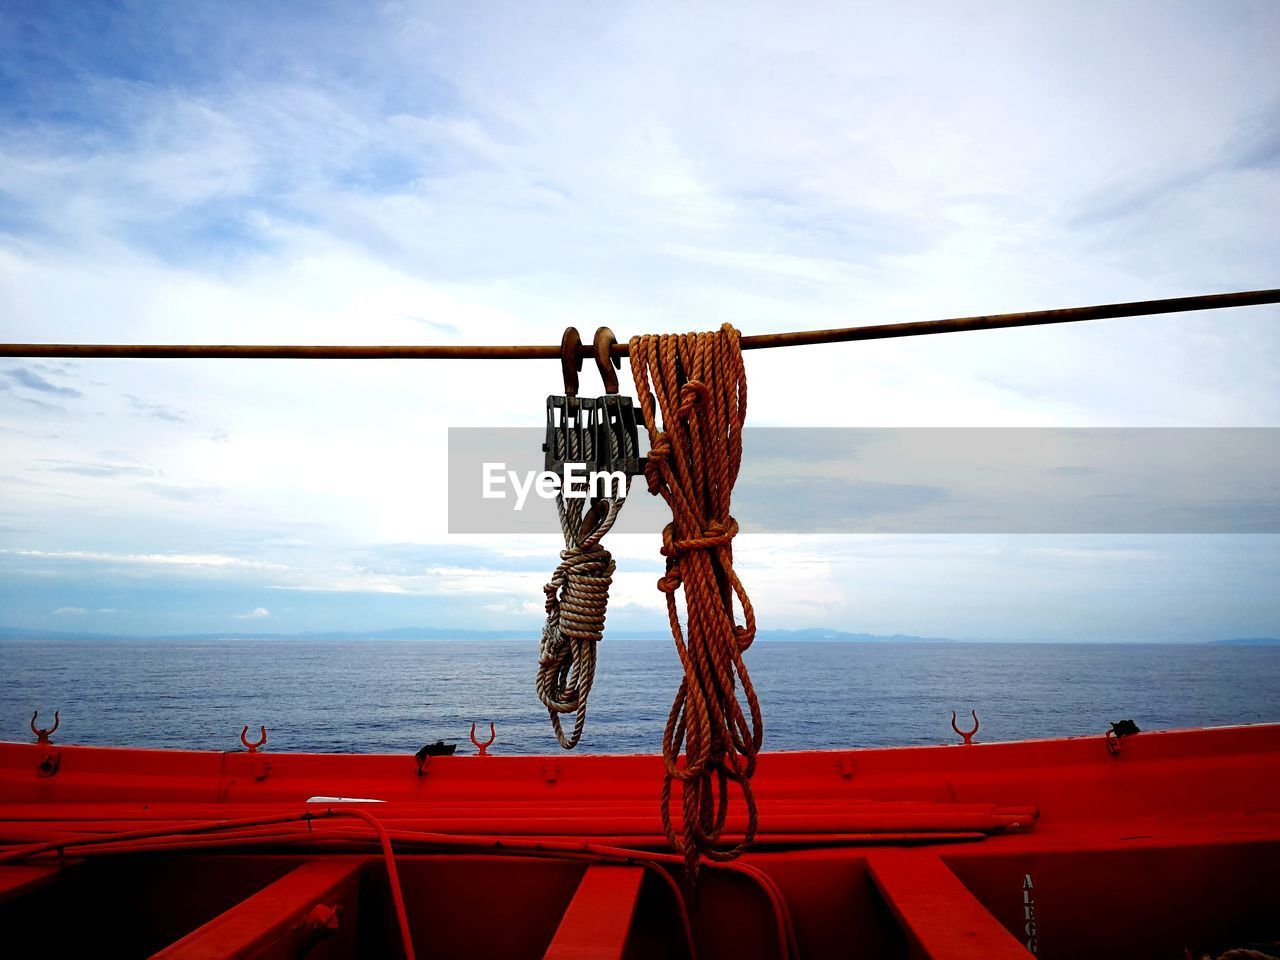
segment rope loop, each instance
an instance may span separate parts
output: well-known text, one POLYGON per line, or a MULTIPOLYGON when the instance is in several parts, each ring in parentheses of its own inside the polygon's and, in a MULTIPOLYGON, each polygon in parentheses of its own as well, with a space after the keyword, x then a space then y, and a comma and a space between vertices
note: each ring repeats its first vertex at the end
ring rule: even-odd
POLYGON ((657 589, 662 592, 670 594, 679 589, 683 582, 683 578, 677 565, 669 562, 666 573, 657 582, 657 589))

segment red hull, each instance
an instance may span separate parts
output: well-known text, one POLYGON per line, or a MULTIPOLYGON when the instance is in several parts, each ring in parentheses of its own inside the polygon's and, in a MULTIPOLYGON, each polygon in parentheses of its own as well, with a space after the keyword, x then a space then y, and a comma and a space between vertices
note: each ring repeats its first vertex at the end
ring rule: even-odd
POLYGON ((762 755, 756 780, 762 833, 755 850, 737 866, 704 868, 696 893, 680 887, 680 866, 668 860, 657 809, 662 760, 651 756, 437 757, 420 770, 413 757, 160 751, 0 743, 0 953, 15 956, 317 957, 395 956, 401 950, 395 892, 402 890, 406 919, 419 957, 656 957, 685 955, 689 936, 702 958, 848 957, 1026 958, 1029 945, 1040 958, 1182 958, 1280 938, 1280 725, 1136 734, 1110 749, 1103 737, 962 746, 787 753, 762 755), (368 798, 382 803, 306 802, 316 796, 368 798), (381 853, 376 828, 395 846, 390 865, 381 853))

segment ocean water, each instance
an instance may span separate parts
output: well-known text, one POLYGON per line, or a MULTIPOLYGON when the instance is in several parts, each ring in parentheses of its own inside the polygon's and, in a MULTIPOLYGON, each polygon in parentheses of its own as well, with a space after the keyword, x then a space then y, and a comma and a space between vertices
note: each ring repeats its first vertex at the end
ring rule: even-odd
MULTIPOLYGON (((559 750, 533 686, 537 641, 159 641, 0 641, 0 740, 28 740, 31 710, 39 709, 42 726, 60 709, 59 742, 221 750, 238 749, 240 728, 267 725, 270 751, 413 753, 422 743, 442 738, 472 752, 467 736, 471 722, 497 725, 496 754, 552 753, 559 750)), ((1111 721, 1131 717, 1144 729, 1280 720, 1280 646, 927 643, 829 643, 760 641, 746 654, 765 715, 765 749, 779 750, 954 742, 949 712, 977 710, 981 723, 978 741, 1102 733, 1111 721)), ((605 640, 580 753, 657 752, 680 669, 670 642, 605 640)))

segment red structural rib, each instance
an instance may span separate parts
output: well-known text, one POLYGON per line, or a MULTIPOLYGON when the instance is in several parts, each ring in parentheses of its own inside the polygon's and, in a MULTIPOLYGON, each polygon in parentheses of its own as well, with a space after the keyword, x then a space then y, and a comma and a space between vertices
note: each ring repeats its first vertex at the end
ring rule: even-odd
POLYGON ((589 866, 585 872, 574 895, 544 956, 546 960, 618 960, 622 958, 640 889, 644 871, 639 867, 589 866))
POLYGON ((0 903, 18 898, 52 883, 58 878, 63 868, 51 866, 22 866, 0 865, 0 903))
POLYGON ((305 863, 155 955, 153 960, 209 960, 228 957, 295 957, 319 940, 342 935, 344 923, 354 933, 356 896, 359 878, 367 862, 366 858, 351 858, 319 859, 305 863))
POLYGON ((1034 956, 1000 924, 935 854, 915 852, 883 852, 867 857, 867 865, 874 882, 898 919, 909 942, 912 957, 924 960, 1024 960, 1034 956))

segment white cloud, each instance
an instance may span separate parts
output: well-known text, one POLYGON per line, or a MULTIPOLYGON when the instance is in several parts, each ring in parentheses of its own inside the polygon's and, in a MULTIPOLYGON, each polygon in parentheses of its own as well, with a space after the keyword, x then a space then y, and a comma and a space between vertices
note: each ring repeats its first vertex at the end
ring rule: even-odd
POLYGON ((0 554, 37 559, 74 560, 118 564, 172 567, 230 568, 267 571, 285 569, 282 565, 254 560, 215 554, 123 554, 70 550, 46 551, 42 550, 0 549, 0 554))
POLYGON ((233 619, 242 620, 264 619, 270 616, 270 611, 262 607, 258 607, 246 612, 233 615, 233 619))
POLYGON ((54 615, 82 615, 90 612, 86 608, 70 606, 63 606, 52 611, 54 615))

